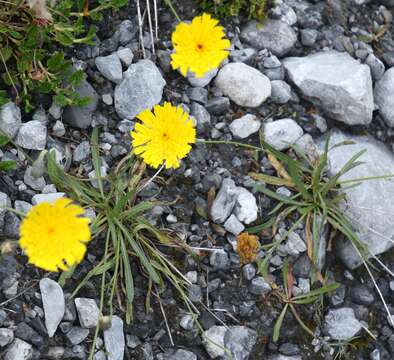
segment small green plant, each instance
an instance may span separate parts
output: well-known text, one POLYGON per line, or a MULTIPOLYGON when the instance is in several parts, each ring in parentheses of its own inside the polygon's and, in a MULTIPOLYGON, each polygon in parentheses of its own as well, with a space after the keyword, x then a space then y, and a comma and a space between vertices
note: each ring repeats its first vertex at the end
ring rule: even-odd
MULTIPOLYGON (((4 84, 3 88, 8 86, 9 94, 13 93, 17 103, 22 102, 27 112, 34 108, 34 96, 41 93, 54 95, 55 102, 61 106, 72 104, 83 106, 89 102, 89 98, 79 96, 74 90, 84 78, 84 73, 80 71, 73 71, 71 62, 66 59, 60 48, 76 44, 91 44, 96 32, 96 26, 91 26, 87 29, 84 21, 86 16, 97 21, 102 18, 102 12, 107 9, 115 9, 127 4, 128 0, 99 0, 94 8, 89 11, 89 1, 59 0, 53 8, 29 6, 29 1, 21 0, 0 0, 0 64, 3 71, 1 78, 4 84)), ((8 98, 7 94, 3 90, 0 94, 0 104, 8 98)))
POLYGON ((267 7, 267 0, 200 0, 202 10, 205 11, 212 12, 215 16, 219 18, 234 17, 239 16, 242 12, 249 18, 257 19, 260 20, 264 19, 267 7))
POLYGON ((326 294, 338 288, 339 284, 335 283, 323 286, 305 293, 295 296, 292 293, 294 279, 287 259, 285 259, 282 270, 284 292, 279 290, 275 290, 275 294, 280 301, 285 304, 274 326, 273 333, 273 341, 276 342, 278 341, 282 324, 287 311, 290 309, 294 317, 305 331, 314 338, 314 332, 305 323, 297 312, 296 305, 307 305, 318 302, 326 294))
MULTIPOLYGON (((0 172, 3 171, 8 171, 14 169, 16 166, 16 162, 12 160, 2 160, 4 161, 0 161, 0 172)), ((9 138, 4 135, 1 134, 1 131, 0 133, 0 148, 8 144, 9 142, 9 138)))
MULTIPOLYGON (((91 180, 77 178, 68 174, 56 163, 55 154, 49 152, 48 161, 48 175, 57 188, 67 192, 68 196, 85 208, 94 209, 96 217, 92 224, 92 238, 103 242, 104 254, 101 260, 86 276, 73 292, 74 297, 90 278, 98 275, 102 275, 100 301, 100 312, 106 304, 110 317, 112 313, 115 294, 118 302, 118 306, 125 311, 127 323, 131 322, 134 296, 134 283, 131 262, 139 264, 147 279, 147 308, 150 303, 150 295, 154 293, 158 298, 166 282, 172 285, 191 313, 198 312, 187 296, 185 290, 190 283, 162 250, 167 246, 174 246, 188 250, 186 245, 156 228, 147 221, 144 214, 156 204, 152 201, 138 201, 137 195, 144 186, 141 181, 145 170, 145 165, 137 160, 131 153, 120 161, 112 173, 104 179, 100 174, 101 163, 98 146, 98 129, 95 128, 92 135, 92 159, 96 175, 95 179, 91 180)), ((59 281, 62 285, 72 273, 72 272, 63 273, 59 281)), ((98 334, 99 328, 96 329, 95 340, 98 334)))

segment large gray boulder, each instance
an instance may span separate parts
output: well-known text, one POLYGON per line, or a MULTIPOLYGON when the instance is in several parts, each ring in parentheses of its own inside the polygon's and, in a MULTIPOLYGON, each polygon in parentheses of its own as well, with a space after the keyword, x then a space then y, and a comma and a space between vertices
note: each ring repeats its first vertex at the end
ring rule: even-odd
POLYGON ((115 106, 117 114, 122 118, 132 119, 141 112, 147 109, 150 109, 161 101, 164 87, 166 83, 160 72, 154 63, 149 60, 140 60, 138 63, 130 65, 127 71, 124 72, 122 81, 115 89, 115 106))
MULTIPOLYGON (((377 180, 367 180, 355 187, 346 187, 344 191, 346 195, 346 201, 343 205, 343 211, 353 222, 354 231, 360 240, 367 245, 369 252, 375 255, 383 253, 393 246, 394 230, 392 223, 392 215, 394 211, 394 179, 381 179, 377 180)), ((352 140, 356 144, 337 147, 329 152, 330 171, 331 175, 337 173, 349 159, 361 150, 366 150, 359 160, 363 163, 342 176, 340 180, 347 180, 359 178, 392 174, 394 167, 394 155, 385 145, 369 136, 360 136, 348 135, 338 130, 331 132, 330 142, 331 146, 346 140, 352 140)), ((349 241, 338 241, 337 244, 339 256, 346 266, 352 269, 362 264, 362 260, 352 245, 349 241)), ((322 139, 320 146, 324 144, 322 139)))
POLYGON ((372 82, 370 69, 366 64, 361 64, 346 53, 334 51, 325 51, 302 57, 290 57, 283 60, 283 64, 288 76, 291 81, 299 90, 304 98, 310 101, 323 111, 329 116, 348 125, 368 125, 372 120, 372 113, 374 108, 372 82))
POLYGON ((288 23, 278 20, 273 20, 269 19, 262 24, 256 21, 252 21, 248 23, 241 33, 241 39, 250 45, 257 49, 267 49, 275 55, 280 57, 289 52, 297 41, 297 35, 288 23))
POLYGON ((394 127, 394 66, 386 71, 381 79, 376 83, 374 91, 374 96, 375 102, 379 110, 379 112, 385 121, 388 126, 394 127))

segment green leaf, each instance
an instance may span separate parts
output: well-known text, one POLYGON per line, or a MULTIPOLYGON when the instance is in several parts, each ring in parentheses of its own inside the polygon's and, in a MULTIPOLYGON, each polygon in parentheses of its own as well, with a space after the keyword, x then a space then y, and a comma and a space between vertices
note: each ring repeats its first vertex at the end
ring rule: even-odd
POLYGON ((56 72, 60 68, 64 61, 64 54, 61 52, 56 52, 48 59, 47 63, 48 69, 51 72, 56 72))
POLYGON ((294 302, 298 300, 316 296, 320 296, 332 291, 336 290, 340 285, 339 283, 335 283, 327 285, 326 285, 319 288, 311 291, 307 293, 298 295, 292 298, 293 303, 294 302))
POLYGON ((10 141, 8 137, 0 133, 0 147, 5 146, 10 141))
POLYGON ((7 171, 11 170, 15 168, 17 164, 16 161, 8 160, 10 161, 6 160, 8 161, 0 161, 0 171, 7 171))
POLYGON ((76 87, 78 87, 86 77, 85 73, 81 70, 76 70, 78 71, 74 71, 68 78, 68 82, 71 86, 76 87))
POLYGON ((288 303, 286 303, 284 307, 275 324, 273 331, 273 342, 277 342, 279 338, 281 328, 284 318, 285 315, 288 308, 288 303))
POLYGON ((253 189, 256 191, 261 192, 270 197, 280 202, 289 205, 304 206, 308 205, 306 203, 302 202, 295 201, 286 197, 276 193, 267 188, 266 187, 256 183, 254 184, 253 185, 253 189))

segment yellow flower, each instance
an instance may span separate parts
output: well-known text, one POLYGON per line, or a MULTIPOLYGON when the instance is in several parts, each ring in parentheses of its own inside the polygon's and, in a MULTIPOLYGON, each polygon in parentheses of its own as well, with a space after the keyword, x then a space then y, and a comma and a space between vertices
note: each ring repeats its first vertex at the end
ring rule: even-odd
POLYGON ((34 206, 29 211, 23 221, 20 228, 20 246, 27 256, 31 264, 48 271, 52 271, 67 270, 69 267, 82 261, 86 251, 86 244, 90 239, 89 218, 80 217, 84 214, 84 209, 78 205, 72 204, 72 200, 65 198, 61 198, 52 203, 44 202, 34 206))
POLYGON ((231 44, 229 40, 225 38, 224 28, 217 25, 219 20, 213 19, 208 13, 201 16, 195 17, 190 24, 182 22, 176 28, 172 35, 172 41, 175 49, 175 53, 171 55, 172 59, 171 65, 175 69, 179 69, 184 77, 189 70, 198 78, 202 77, 209 71, 218 67, 228 56, 228 50, 231 44))
POLYGON ((192 121, 187 113, 180 107, 176 107, 167 102, 162 106, 158 105, 154 106, 154 114, 149 110, 145 110, 136 117, 143 122, 135 124, 135 130, 131 132, 133 150, 136 155, 140 155, 146 163, 155 168, 157 168, 164 163, 166 168, 175 168, 179 167, 179 160, 187 156, 191 149, 190 145, 196 142, 196 132, 192 121))

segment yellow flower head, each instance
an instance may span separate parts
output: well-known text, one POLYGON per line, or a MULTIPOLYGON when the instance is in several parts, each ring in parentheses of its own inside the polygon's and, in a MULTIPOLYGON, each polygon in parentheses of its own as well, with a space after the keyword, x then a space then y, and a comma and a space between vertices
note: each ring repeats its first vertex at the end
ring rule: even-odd
POLYGON ((171 65, 175 69, 179 69, 184 77, 189 70, 198 78, 202 77, 209 71, 219 66, 223 60, 228 57, 229 49, 231 44, 229 40, 225 38, 224 28, 217 25, 219 20, 213 19, 208 13, 201 16, 195 17, 190 24, 182 22, 176 28, 172 35, 172 41, 175 49, 175 53, 171 55, 172 59, 171 65))
POLYGON ((146 163, 155 168, 157 168, 164 163, 166 168, 175 168, 179 167, 179 160, 187 156, 191 149, 190 145, 196 142, 196 132, 192 121, 187 113, 180 107, 176 107, 167 102, 162 106, 158 105, 154 106, 154 113, 149 110, 145 110, 136 117, 143 122, 135 124, 135 129, 131 132, 133 151, 136 155, 140 155, 146 163))
POLYGON ((52 203, 44 202, 34 206, 30 209, 22 223, 20 229, 20 246, 27 256, 31 264, 48 271, 52 271, 67 270, 69 267, 82 261, 86 251, 86 244, 90 239, 89 219, 80 216, 84 214, 84 209, 78 205, 72 204, 72 200, 65 198, 61 198, 52 203))

